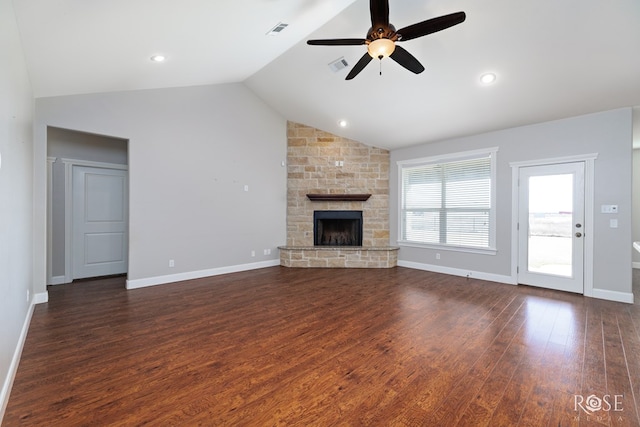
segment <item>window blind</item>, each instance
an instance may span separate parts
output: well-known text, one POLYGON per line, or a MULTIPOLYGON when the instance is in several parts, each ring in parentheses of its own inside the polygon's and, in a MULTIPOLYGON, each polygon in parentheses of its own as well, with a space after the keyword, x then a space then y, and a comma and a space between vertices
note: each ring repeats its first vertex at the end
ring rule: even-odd
POLYGON ((417 165, 406 165, 402 167, 402 204, 401 239, 408 242, 448 245, 477 248, 489 248, 491 243, 492 177, 492 162, 490 153, 475 158, 417 165))

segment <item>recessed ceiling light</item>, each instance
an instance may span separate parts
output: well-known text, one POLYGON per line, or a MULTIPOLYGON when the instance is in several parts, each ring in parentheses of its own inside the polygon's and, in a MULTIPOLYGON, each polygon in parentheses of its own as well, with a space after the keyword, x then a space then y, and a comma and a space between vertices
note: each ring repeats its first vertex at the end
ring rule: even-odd
POLYGON ((345 128, 343 127, 347 127, 348 123, 347 121, 343 119, 338 122, 339 126, 345 128))
POLYGON ((496 74, 492 73, 485 73, 481 75, 480 78, 481 83, 485 84, 486 85, 491 84, 495 82, 497 77, 496 74))
POLYGON ((166 57, 163 55, 153 55, 150 59, 154 62, 162 62, 166 60, 166 57))

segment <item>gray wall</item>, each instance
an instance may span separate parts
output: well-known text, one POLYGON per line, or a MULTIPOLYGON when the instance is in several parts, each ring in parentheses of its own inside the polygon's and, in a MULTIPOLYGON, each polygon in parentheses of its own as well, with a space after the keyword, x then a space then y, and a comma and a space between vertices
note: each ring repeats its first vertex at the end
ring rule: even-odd
MULTIPOLYGON (((640 149, 634 149, 633 152, 633 200, 633 241, 640 242, 640 149)), ((634 268, 640 268, 640 252, 633 250, 633 258, 634 268)))
MULTIPOLYGON (((49 183, 52 193, 51 226, 51 274, 55 279, 65 275, 65 166, 61 159, 70 159, 123 165, 127 165, 127 140, 51 127, 47 127, 47 156, 58 159, 52 165, 52 178, 49 183)), ((62 283, 58 279, 55 283, 62 283)))
MULTIPOLYGON (((222 85, 45 98, 36 99, 35 158, 40 163, 46 156, 47 126, 118 137, 129 140, 130 229, 128 281, 151 280, 181 274, 279 260, 277 246, 285 243, 286 189, 286 168, 280 164, 286 159, 286 121, 241 84, 222 85), (175 260, 175 268, 169 268, 169 259, 175 260), (271 255, 263 255, 264 249, 271 249, 271 255)), ((47 179, 36 173, 36 224, 42 224, 46 215, 40 206, 47 200, 43 190, 47 179)), ((36 231, 36 286, 43 288, 41 259, 44 234, 36 231)))
POLYGON ((391 243, 398 240, 398 161, 497 146, 499 150, 497 156, 497 255, 487 255, 409 247, 402 247, 399 253, 399 261, 469 270, 500 276, 511 276, 512 172, 509 163, 594 153, 599 154, 595 162, 594 229, 594 262, 593 269, 594 289, 631 294, 631 230, 632 114, 631 109, 616 110, 451 140, 396 150, 391 152, 391 243), (600 214, 601 204, 619 204, 619 229, 608 228, 611 215, 600 214), (435 260, 435 252, 442 252, 441 260, 435 260))
POLYGON ((127 140, 123 139, 58 128, 49 126, 47 129, 47 154, 49 157, 68 158, 79 160, 126 165, 128 163, 127 152, 127 140))
POLYGON ((23 327, 28 326, 30 303, 32 295, 32 215, 33 177, 32 112, 32 96, 11 0, 0 0, 0 121, 0 387, 0 421, 4 413, 10 387, 17 364, 23 327))

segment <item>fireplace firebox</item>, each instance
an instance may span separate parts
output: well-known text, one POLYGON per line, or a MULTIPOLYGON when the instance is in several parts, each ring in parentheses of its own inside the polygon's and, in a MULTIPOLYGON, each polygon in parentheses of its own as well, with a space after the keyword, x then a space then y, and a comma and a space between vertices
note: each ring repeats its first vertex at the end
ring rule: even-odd
POLYGON ((362 246, 363 212, 351 210, 343 211, 331 210, 333 211, 314 211, 314 246, 362 246))

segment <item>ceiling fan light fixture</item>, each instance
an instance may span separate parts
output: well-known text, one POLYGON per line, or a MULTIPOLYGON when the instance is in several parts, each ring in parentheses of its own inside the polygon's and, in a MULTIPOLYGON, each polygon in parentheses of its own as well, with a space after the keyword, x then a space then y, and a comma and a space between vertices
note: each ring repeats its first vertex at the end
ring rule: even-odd
POLYGON ((389 56, 394 52, 395 48, 395 44, 392 40, 385 38, 379 38, 369 43, 367 48, 369 55, 373 58, 377 58, 381 59, 389 56))

